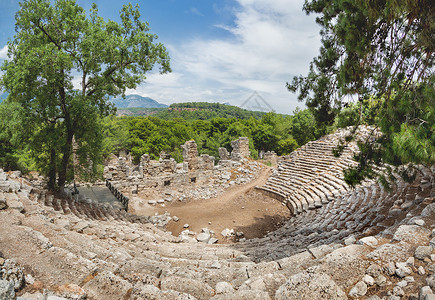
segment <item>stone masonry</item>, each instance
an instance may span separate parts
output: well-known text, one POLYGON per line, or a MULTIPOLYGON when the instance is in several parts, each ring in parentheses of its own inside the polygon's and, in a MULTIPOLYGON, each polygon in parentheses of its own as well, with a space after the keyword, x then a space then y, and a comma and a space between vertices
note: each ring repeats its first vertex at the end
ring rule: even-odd
POLYGON ((232 145, 233 150, 231 153, 231 159, 235 161, 239 161, 250 156, 249 143, 249 139, 246 137, 240 137, 240 138, 236 140, 231 142, 231 147, 232 145))
POLYGON ((196 142, 192 140, 186 142, 182 145, 184 162, 178 163, 166 153, 162 152, 158 161, 152 160, 148 154, 142 154, 139 165, 133 165, 130 158, 124 152, 119 158, 110 160, 110 165, 105 167, 104 175, 106 179, 110 180, 120 191, 129 193, 131 189, 136 194, 147 189, 152 189, 169 186, 174 187, 187 186, 191 184, 205 184, 213 177, 218 177, 230 169, 239 165, 241 160, 249 155, 249 139, 241 137, 237 140, 232 142, 233 148, 231 156, 225 148, 219 148, 220 159, 218 165, 215 165, 215 157, 205 154, 199 156, 196 142))
POLYGON ((198 156, 197 145, 195 141, 194 140, 190 140, 190 141, 185 142, 185 144, 181 146, 183 149, 183 156, 184 162, 188 162, 188 171, 193 172, 191 171, 196 171, 198 167, 198 156))

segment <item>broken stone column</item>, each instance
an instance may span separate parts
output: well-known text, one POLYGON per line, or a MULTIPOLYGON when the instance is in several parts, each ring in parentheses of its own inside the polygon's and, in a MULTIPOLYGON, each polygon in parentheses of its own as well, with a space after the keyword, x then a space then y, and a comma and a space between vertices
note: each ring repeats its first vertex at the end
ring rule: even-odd
POLYGON ((194 140, 190 140, 190 141, 185 142, 185 144, 181 146, 183 149, 183 154, 184 162, 188 162, 188 171, 191 172, 196 171, 198 168, 198 156, 197 145, 195 141, 194 140))
POLYGON ((226 148, 225 147, 221 147, 218 149, 220 160, 229 160, 230 158, 230 154, 226 148))
POLYGON ((150 156, 147 154, 143 154, 140 159, 139 169, 142 177, 150 173, 149 171, 150 161, 150 156))
POLYGON ((266 151, 268 152, 264 153, 263 157, 264 161, 269 162, 273 165, 276 165, 277 163, 277 156, 275 152, 273 151, 266 151))
POLYGON ((240 138, 236 140, 231 142, 231 147, 232 145, 233 150, 231 153, 231 159, 235 161, 239 161, 245 158, 250 156, 249 143, 249 139, 246 137, 240 137, 240 138))
POLYGON ((176 165, 177 165, 176 161, 172 158, 168 159, 164 159, 160 161, 160 171, 163 173, 167 172, 171 173, 175 173, 176 169, 176 165))
POLYGON ((166 152, 167 151, 161 151, 160 154, 160 159, 164 160, 168 160, 171 159, 171 154, 166 152))
POLYGON ((210 156, 206 154, 202 154, 200 157, 200 161, 199 168, 202 170, 213 170, 215 161, 215 157, 214 156, 210 156))
POLYGON ((119 157, 118 160, 118 168, 119 174, 118 172, 119 179, 124 179, 129 176, 129 168, 127 164, 126 159, 123 157, 119 157))

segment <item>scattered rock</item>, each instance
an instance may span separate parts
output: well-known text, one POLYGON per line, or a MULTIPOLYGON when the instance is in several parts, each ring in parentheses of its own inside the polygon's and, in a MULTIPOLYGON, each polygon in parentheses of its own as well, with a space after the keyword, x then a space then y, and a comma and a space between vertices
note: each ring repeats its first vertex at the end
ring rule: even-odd
POLYGON ((19 290, 24 284, 25 282, 23 269, 12 259, 6 259, 3 265, 0 270, 0 279, 5 280, 6 280, 12 283, 15 290, 19 290))
POLYGON ((291 299, 302 299, 306 300, 319 299, 334 299, 338 300, 347 298, 342 289, 326 274, 319 272, 317 267, 312 267, 303 272, 294 275, 289 278, 286 283, 281 286, 277 291, 274 298, 278 300, 291 299))
POLYGON ((425 217, 434 216, 435 214, 435 203, 430 203, 432 204, 427 205, 423 210, 420 215, 423 217, 425 217))
POLYGON ((196 238, 199 242, 207 243, 210 239, 211 237, 209 233, 201 232, 203 233, 198 234, 196 238))
POLYGON ((423 267, 421 266, 420 265, 417 271, 419 275, 425 275, 425 271, 423 267))
POLYGON ((419 300, 424 300, 426 295, 430 294, 434 294, 433 293, 432 289, 428 286, 424 286, 420 289, 419 296, 419 300))
POLYGON ((397 286, 402 288, 407 286, 408 284, 409 283, 405 280, 403 280, 399 282, 398 281, 397 286))
POLYGON ((420 219, 418 219, 414 221, 415 224, 419 226, 423 226, 425 224, 424 220, 420 219))
POLYGON ((403 287, 397 286, 396 285, 393 289, 393 295, 400 297, 404 296, 405 293, 404 292, 402 288, 403 287))
POLYGON ((352 235, 353 236, 350 236, 344 240, 344 244, 346 245, 350 245, 355 243, 356 242, 356 238, 352 235))
POLYGON ((35 280, 31 274, 26 274, 25 277, 25 283, 32 285, 34 284, 35 280))
POLYGON ((3 300, 15 299, 15 293, 14 286, 13 282, 5 280, 0 280, 0 299, 3 300))
POLYGON ((435 289, 435 274, 432 274, 432 275, 426 278, 426 282, 429 287, 435 289))
POLYGON ((385 286, 386 282, 387 282, 387 278, 383 275, 382 274, 377 277, 375 279, 376 284, 381 287, 384 286, 385 286))
POLYGON ((216 294, 220 294, 233 293, 234 291, 234 289, 230 283, 226 282, 218 282, 216 285, 215 290, 216 294))
POLYGON ((235 233, 234 234, 234 229, 229 229, 227 228, 225 229, 221 232, 221 235, 224 237, 230 237, 234 235, 235 233))
POLYGON ((374 285, 375 283, 375 281, 373 277, 369 275, 365 275, 362 280, 365 283, 370 286, 374 285))
POLYGON ((6 200, 4 197, 0 196, 0 210, 7 209, 8 207, 6 200))
POLYGON ((381 273, 381 267, 377 264, 371 264, 367 270, 366 273, 371 276, 375 278, 379 276, 381 273))
POLYGON ((425 258, 429 258, 432 252, 432 247, 430 246, 418 246, 415 251, 415 253, 414 255, 417 259, 424 260, 425 258))
POLYGON ((393 262, 389 262, 385 268, 386 273, 390 276, 393 276, 395 274, 396 270, 395 264, 393 262))
POLYGON ((349 295, 351 297, 355 297, 355 298, 359 297, 363 297, 367 292, 367 284, 362 281, 360 281, 350 290, 349 295))
POLYGON ((378 246, 378 241, 375 237, 371 236, 370 236, 362 238, 357 242, 360 244, 364 244, 373 248, 376 248, 377 244, 378 246))
POLYGON ((394 234, 393 239, 393 241, 399 241, 412 242, 414 243, 418 241, 418 237, 425 232, 424 228, 421 227, 417 225, 400 225, 394 234))

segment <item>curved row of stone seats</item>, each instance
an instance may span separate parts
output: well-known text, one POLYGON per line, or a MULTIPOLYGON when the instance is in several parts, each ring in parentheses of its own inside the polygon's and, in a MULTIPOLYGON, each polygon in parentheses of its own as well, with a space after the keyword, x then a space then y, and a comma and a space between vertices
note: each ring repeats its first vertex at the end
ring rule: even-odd
MULTIPOLYGON (((260 190, 286 204, 293 216, 311 209, 318 208, 335 198, 342 193, 349 191, 350 187, 345 183, 344 179, 343 170, 349 167, 355 166, 356 162, 351 159, 357 150, 356 142, 346 144, 340 157, 334 156, 333 151, 337 146, 340 137, 344 136, 346 129, 324 137, 317 141, 313 141, 308 143, 288 156, 288 160, 281 160, 278 165, 263 187, 259 187, 260 190)), ((370 130, 362 128, 362 132, 370 130)), ((363 184, 370 184, 368 181, 363 184)))
POLYGON ((113 220, 131 222, 147 223, 149 220, 147 217, 137 216, 127 213, 122 209, 113 207, 109 204, 102 204, 85 197, 77 195, 72 198, 67 197, 65 198, 59 198, 40 190, 33 189, 31 195, 36 200, 46 206, 51 207, 56 211, 60 211, 65 214, 69 214, 71 213, 81 218, 96 220, 113 220))
POLYGON ((396 175, 396 181, 391 184, 391 191, 387 191, 381 184, 373 182, 369 185, 364 185, 339 195, 318 209, 306 211, 291 218, 284 226, 262 238, 249 240, 238 244, 239 248, 255 257, 256 261, 277 259, 303 251, 307 248, 332 243, 342 243, 343 239, 352 235, 358 236, 373 235, 383 232, 387 234, 406 217, 409 210, 418 207, 423 199, 434 195, 435 187, 435 173, 427 168, 420 167, 420 171, 415 180, 411 183, 406 182, 396 175))
MULTIPOLYGON (((4 254, 9 256, 14 255, 19 262, 32 270, 34 278, 50 284, 44 287, 55 291, 59 285, 67 283, 75 284, 86 290, 89 299, 120 299, 137 292, 137 299, 147 298, 148 293, 157 293, 160 299, 174 299, 181 295, 190 299, 207 299, 215 296, 215 286, 220 282, 225 282, 237 289, 253 276, 261 275, 261 269, 241 252, 225 245, 185 244, 179 243, 179 239, 148 224, 121 222, 112 222, 90 217, 80 218, 73 214, 65 214, 51 207, 37 201, 25 195, 18 195, 25 207, 24 214, 12 212, 6 219, 5 214, 0 214, 0 231, 6 234, 0 236, 0 243, 4 254), (19 240, 26 248, 25 252, 14 251, 13 240, 19 240), (25 255, 31 253, 32 260, 25 255)), ((264 299, 273 297, 276 289, 269 293, 262 291, 264 299)), ((275 262, 273 269, 278 269, 275 262)))

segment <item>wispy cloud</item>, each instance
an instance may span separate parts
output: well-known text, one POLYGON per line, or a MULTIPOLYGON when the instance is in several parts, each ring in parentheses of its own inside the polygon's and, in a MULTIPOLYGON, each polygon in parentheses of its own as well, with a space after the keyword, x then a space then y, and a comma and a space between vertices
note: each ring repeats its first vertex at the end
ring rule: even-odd
POLYGON ((189 11, 189 13, 190 13, 200 16, 204 16, 204 14, 199 11, 196 7, 191 7, 189 11))
POLYGON ((139 88, 137 92, 165 102, 200 101, 227 101, 238 106, 255 91, 256 91, 279 112, 291 113, 297 105, 302 106, 297 101, 296 96, 286 90, 285 83, 291 80, 293 76, 307 73, 310 60, 317 55, 320 44, 319 29, 314 21, 314 17, 305 15, 302 11, 303 0, 292 1, 290 5, 288 0, 238 0, 238 9, 233 8, 234 20, 231 24, 217 24, 217 26, 230 33, 230 38, 222 38, 196 39, 188 41, 180 45, 170 45, 170 51, 175 75, 151 76, 146 83, 139 88))

